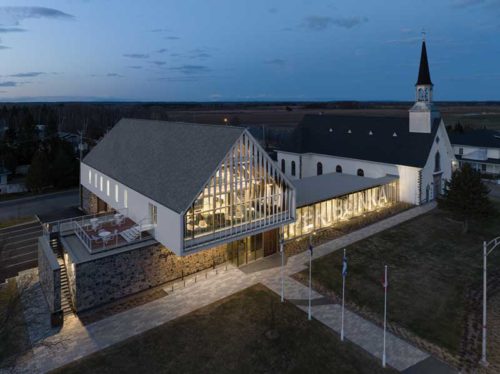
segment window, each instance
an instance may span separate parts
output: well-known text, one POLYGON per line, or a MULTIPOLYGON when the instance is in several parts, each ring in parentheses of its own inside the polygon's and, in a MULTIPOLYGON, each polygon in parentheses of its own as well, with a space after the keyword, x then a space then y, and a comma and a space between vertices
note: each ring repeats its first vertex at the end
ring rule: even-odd
POLYGON ((110 182, 111 181, 107 180, 106 185, 106 190, 107 196, 110 196, 110 182))
POLYGON ((357 175, 360 176, 364 176, 364 172, 363 169, 358 169, 357 171, 357 175))
POLYGON ((100 176, 100 190, 103 191, 103 176, 100 176))
POLYGON ((435 158, 435 165, 434 172, 438 172, 441 171, 440 162, 440 155, 439 150, 437 153, 436 151, 435 158))
POLYGON ((96 172, 94 175, 94 180, 95 188, 97 188, 98 184, 98 176, 96 172))
POLYGON ((115 184, 115 201, 118 202, 119 202, 119 189, 118 184, 115 184))
POLYGON ((318 162, 317 165, 317 175, 322 175, 323 173, 323 166, 321 162, 318 162))
POLYGON ((337 165, 336 168, 336 172, 338 173, 342 173, 342 169, 341 165, 337 165))
POLYGON ((91 184, 92 182, 92 173, 90 169, 88 172, 88 183, 91 184))
POLYGON ((459 155, 463 155, 463 148, 459 148, 459 155))
POLYGON ((124 190, 124 207, 127 208, 128 208, 128 192, 125 188, 124 190))
POLYGON ((294 176, 296 175, 296 166, 295 161, 292 161, 291 164, 291 175, 294 176))
POLYGON ((285 172, 285 159, 282 159, 281 162, 281 170, 284 174, 285 172))
POLYGON ((485 164, 481 164, 481 170, 482 172, 486 172, 487 170, 487 165, 485 164))

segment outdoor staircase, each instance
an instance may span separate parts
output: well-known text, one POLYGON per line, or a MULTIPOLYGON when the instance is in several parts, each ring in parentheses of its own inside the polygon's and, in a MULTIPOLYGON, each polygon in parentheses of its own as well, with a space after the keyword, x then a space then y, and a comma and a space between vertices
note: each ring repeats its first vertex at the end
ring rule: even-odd
POLYGON ((136 225, 128 229, 121 232, 120 231, 120 235, 128 242, 131 242, 135 240, 140 236, 141 232, 139 226, 136 225))
POLYGON ((69 284, 66 267, 63 259, 59 254, 57 257, 61 270, 60 273, 61 295, 61 309, 64 316, 74 313, 73 312, 71 301, 71 296, 69 288, 69 284))

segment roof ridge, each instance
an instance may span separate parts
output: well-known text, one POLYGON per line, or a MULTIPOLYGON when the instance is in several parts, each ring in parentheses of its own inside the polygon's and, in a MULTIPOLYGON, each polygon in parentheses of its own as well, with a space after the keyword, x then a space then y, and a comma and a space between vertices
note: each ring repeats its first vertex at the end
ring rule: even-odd
POLYGON ((211 127, 228 128, 233 129, 246 130, 246 127, 234 126, 230 125, 210 124, 197 123, 180 121, 162 120, 147 119, 141 118, 126 117, 122 117, 119 122, 123 120, 129 120, 146 122, 163 123, 169 123, 174 124, 194 126, 205 127, 211 127))

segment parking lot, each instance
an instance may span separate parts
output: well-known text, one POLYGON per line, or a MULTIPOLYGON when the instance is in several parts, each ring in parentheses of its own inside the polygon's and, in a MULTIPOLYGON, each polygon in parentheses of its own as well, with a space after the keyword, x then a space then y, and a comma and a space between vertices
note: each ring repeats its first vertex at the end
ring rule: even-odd
POLYGON ((7 278, 16 276, 19 271, 37 266, 37 239, 42 233, 42 227, 38 220, 34 219, 30 222, 5 228, 0 230, 0 284, 7 278))

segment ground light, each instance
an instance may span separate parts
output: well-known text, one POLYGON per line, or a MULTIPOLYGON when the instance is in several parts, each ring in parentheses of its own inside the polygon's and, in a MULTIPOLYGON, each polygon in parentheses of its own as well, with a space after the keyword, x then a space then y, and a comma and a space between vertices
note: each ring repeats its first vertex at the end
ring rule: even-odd
POLYGON ((496 247, 500 245, 500 236, 488 242, 484 241, 483 244, 483 320, 482 329, 483 333, 482 340, 482 354, 480 362, 481 365, 486 367, 488 364, 486 355, 487 337, 487 257, 496 247))

